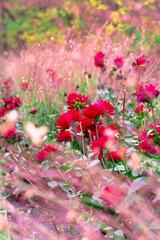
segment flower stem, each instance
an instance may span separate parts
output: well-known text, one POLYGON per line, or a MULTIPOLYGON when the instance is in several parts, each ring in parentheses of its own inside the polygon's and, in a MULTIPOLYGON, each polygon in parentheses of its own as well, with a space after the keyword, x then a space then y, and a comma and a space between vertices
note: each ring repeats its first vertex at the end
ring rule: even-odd
POLYGON ((124 92, 123 105, 123 141, 125 141, 125 125, 124 120, 125 106, 125 102, 126 98, 125 100, 126 94, 126 92, 124 92))

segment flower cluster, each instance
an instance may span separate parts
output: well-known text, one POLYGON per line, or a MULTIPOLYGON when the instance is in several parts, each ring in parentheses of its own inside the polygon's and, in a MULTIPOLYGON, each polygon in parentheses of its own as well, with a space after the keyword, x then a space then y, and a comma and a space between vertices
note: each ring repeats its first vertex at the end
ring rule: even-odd
POLYGON ((18 96, 14 96, 9 98, 5 98, 4 97, 3 102, 4 105, 0 107, 0 117, 4 116, 6 112, 10 111, 16 108, 20 107, 21 103, 22 105, 22 101, 18 96))
POLYGON ((59 132, 56 140, 59 142, 65 142, 69 141, 71 142, 78 141, 79 143, 83 140, 87 143, 85 144, 90 144, 91 151, 93 152, 93 157, 97 155, 100 160, 105 155, 107 148, 111 150, 116 142, 117 138, 116 136, 119 132, 116 125, 108 125, 106 128, 103 124, 101 120, 101 116, 105 116, 107 118, 111 118, 115 114, 115 110, 111 103, 103 100, 98 100, 88 106, 87 105, 88 101, 88 97, 76 93, 72 93, 68 95, 66 102, 68 105, 70 110, 61 115, 57 120, 56 125, 60 132, 59 132))

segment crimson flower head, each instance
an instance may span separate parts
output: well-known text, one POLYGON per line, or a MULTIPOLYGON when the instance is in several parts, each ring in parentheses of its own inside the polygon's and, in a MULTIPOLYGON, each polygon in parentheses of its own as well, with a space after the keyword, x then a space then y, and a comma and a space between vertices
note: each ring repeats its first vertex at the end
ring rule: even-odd
POLYGON ((21 85, 21 89, 22 91, 26 91, 27 89, 31 89, 31 84, 29 83, 22 83, 21 85))
POLYGON ((117 150, 119 151, 112 151, 106 155, 106 157, 109 161, 113 161, 111 160, 116 161, 120 161, 125 158, 125 152, 123 151, 117 150))
POLYGON ((116 205, 121 202, 124 198, 124 192, 122 191, 120 191, 119 187, 107 186, 108 187, 104 188, 102 193, 99 198, 103 200, 108 205, 113 204, 111 205, 116 205))
POLYGON ((83 96, 80 94, 74 93, 70 93, 67 98, 67 99, 66 103, 70 106, 67 108, 72 109, 77 109, 84 108, 84 107, 88 102, 88 96, 87 98, 84 94, 83 96))
POLYGON ((33 108, 35 109, 31 109, 29 113, 34 114, 37 112, 37 108, 33 108))
POLYGON ((85 107, 85 109, 82 113, 84 117, 92 119, 95 119, 99 117, 105 113, 105 111, 107 116, 108 116, 113 114, 114 108, 110 103, 102 100, 98 100, 92 104, 89 105, 89 107, 85 107))
POLYGON ((3 117, 7 111, 8 112, 10 109, 9 108, 4 106, 5 107, 1 107, 0 110, 0 117, 3 117))
POLYGON ((156 89, 154 85, 150 84, 151 85, 146 85, 145 88, 141 85, 139 88, 139 92, 136 92, 135 94, 137 97, 137 101, 140 102, 147 102, 147 103, 151 101, 152 101, 159 96, 160 92, 156 89))
POLYGON ((123 57, 116 57, 118 58, 114 59, 114 63, 118 68, 123 67, 124 62, 122 58, 123 57))
POLYGON ((103 135, 97 139, 93 140, 91 144, 91 149, 94 153, 95 154, 91 157, 96 157, 94 156, 98 155, 98 159, 101 160, 103 156, 103 151, 105 148, 106 142, 108 141, 108 137, 103 135))
POLYGON ((53 157, 53 155, 57 153, 59 146, 59 145, 52 144, 54 145, 49 145, 40 151, 37 155, 37 160, 39 161, 43 161, 53 157))
POLYGON ((95 62, 95 66, 98 67, 103 68, 104 66, 104 56, 105 56, 103 52, 101 51, 97 53, 94 57, 95 62))
MULTIPOLYGON (((142 104, 141 103, 139 107, 136 107, 136 109, 134 111, 136 114, 142 116, 148 113, 148 109, 147 106, 146 106, 142 104)), ((151 110, 150 108, 149 111, 151 110)))
POLYGON ((70 131, 63 131, 59 132, 59 133, 56 140, 59 142, 64 142, 62 141, 66 142, 68 141, 72 142, 71 134, 70 131))
POLYGON ((15 122, 7 122, 7 124, 5 125, 1 125, 0 127, 1 135, 4 137, 2 138, 9 139, 15 137, 16 127, 15 126, 15 122))
POLYGON ((160 155, 160 148, 159 144, 160 140, 160 124, 157 124, 156 127, 157 132, 157 136, 156 137, 155 130, 155 129, 153 125, 150 126, 146 129, 145 129, 140 137, 141 141, 142 140, 140 144, 139 145, 144 151, 144 153, 150 152, 149 153, 153 154, 158 153, 156 154, 160 155))
POLYGON ((3 99, 3 103, 6 105, 12 103, 13 101, 13 97, 9 97, 11 98, 5 98, 3 99))
POLYGON ((59 117, 57 120, 56 124, 55 124, 57 127, 57 129, 61 129, 64 130, 72 126, 73 123, 74 125, 74 123, 79 121, 80 119, 80 114, 78 110, 71 110, 69 111, 68 111, 60 116, 59 117))
POLYGON ((143 55, 142 57, 138 58, 135 59, 134 67, 135 66, 145 66, 143 65, 147 62, 151 62, 149 61, 147 61, 144 57, 143 55))

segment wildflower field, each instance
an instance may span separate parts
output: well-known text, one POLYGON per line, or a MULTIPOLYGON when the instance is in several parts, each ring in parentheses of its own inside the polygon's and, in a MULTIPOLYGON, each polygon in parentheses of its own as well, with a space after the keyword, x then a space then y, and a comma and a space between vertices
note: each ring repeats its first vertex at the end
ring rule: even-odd
POLYGON ((1 15, 0 20, 1 33, 0 54, 0 239, 7 240, 137 240, 160 240, 160 93, 160 0, 124 0, 96 1, 92 0, 76 1, 43 1, 39 0, 7 1, 2 0, 0 4, 1 15))

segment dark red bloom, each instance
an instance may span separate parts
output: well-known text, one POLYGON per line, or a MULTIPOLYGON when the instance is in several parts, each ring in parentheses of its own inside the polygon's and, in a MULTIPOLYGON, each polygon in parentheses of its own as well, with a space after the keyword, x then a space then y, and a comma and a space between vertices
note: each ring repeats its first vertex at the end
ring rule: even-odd
POLYGON ((102 135, 102 136, 97 139, 93 140, 91 144, 91 150, 93 150, 94 154, 92 157, 95 157, 98 153, 98 159, 100 160, 103 156, 103 149, 105 149, 105 145, 107 140, 108 140, 107 136, 102 135))
POLYGON ((3 125, 0 126, 1 136, 2 134, 3 138, 8 139, 15 137, 15 130, 16 132, 15 122, 8 122, 7 124, 3 125))
POLYGON ((156 137, 155 130, 155 129, 153 125, 149 126, 148 128, 143 131, 143 133, 140 137, 140 138, 142 141, 139 145, 144 151, 144 153, 150 152, 149 153, 153 154, 158 153, 156 154, 160 155, 160 124, 157 124, 156 127, 157 132, 157 136, 156 137))
POLYGON ((102 53, 101 51, 97 53, 94 57, 95 62, 95 66, 98 67, 103 68, 104 66, 104 56, 105 56, 103 52, 102 53))
POLYGON ((13 101, 13 97, 9 97, 11 98, 5 98, 3 99, 3 103, 6 105, 12 103, 13 101))
POLYGON ((136 109, 134 111, 136 114, 142 116, 148 113, 151 109, 148 110, 147 106, 145 106, 142 104, 141 103, 139 107, 136 107, 136 109))
POLYGON ((91 119, 95 119, 99 117, 105 113, 106 113, 106 116, 109 117, 109 115, 113 115, 114 107, 108 102, 101 100, 102 101, 98 100, 96 101, 98 102, 93 102, 95 103, 89 105, 89 107, 85 107, 85 111, 84 109, 82 113, 83 115, 83 116, 91 119))
POLYGON ((118 58, 114 59, 114 63, 118 68, 123 67, 124 62, 123 61, 122 57, 116 57, 118 58))
POLYGON ((98 139, 92 141, 91 146, 91 151, 92 149, 94 153, 93 157, 97 155, 98 153, 98 159, 100 160, 103 156, 103 150, 107 148, 112 148, 116 142, 116 134, 120 132, 119 131, 116 126, 117 125, 108 125, 108 126, 104 128, 105 127, 100 127, 100 128, 96 130, 98 131, 94 131, 95 137, 98 133, 98 139))
POLYGON ((144 56, 143 56, 139 58, 136 58, 135 61, 134 66, 143 66, 146 62, 150 62, 148 61, 144 58, 144 56))
POLYGON ((49 145, 40 151, 37 155, 37 159, 38 161, 42 161, 52 158, 54 154, 56 154, 58 150, 59 146, 60 145, 58 145, 52 144, 54 145, 49 145))
POLYGON ((47 69, 47 71, 45 71, 49 74, 55 74, 55 72, 51 69, 47 69))
POLYGON ((68 141, 72 142, 71 134, 70 131, 63 131, 59 132, 59 133, 56 140, 59 142, 64 142, 62 141, 66 142, 68 141))
POLYGON ((146 85, 145 88, 141 85, 139 88, 139 92, 136 92, 135 94, 137 97, 137 101, 140 102, 148 102, 152 101, 159 96, 160 92, 157 90, 156 90, 154 85, 150 84, 151 85, 146 85))
POLYGON ((37 109, 35 108, 33 109, 31 109, 29 113, 33 114, 37 113, 37 109))
POLYGON ((119 151, 112 151, 106 155, 106 158, 110 161, 114 160, 115 161, 120 161, 125 158, 125 152, 123 151, 117 150, 119 151))
POLYGON ((21 89, 22 91, 26 91, 27 89, 31 89, 31 84, 29 83, 22 83, 21 85, 21 89))
POLYGON ((115 112, 115 108, 109 103, 111 102, 108 102, 104 101, 105 106, 106 108, 105 115, 107 118, 111 118, 112 115, 115 115, 114 110, 115 112))
POLYGON ((5 107, 0 108, 0 117, 3 117, 7 111, 8 112, 10 109, 9 108, 4 106, 5 107))
POLYGON ((56 125, 58 129, 60 129, 64 130, 68 128, 74 124, 74 123, 79 121, 80 119, 80 114, 78 110, 72 110, 68 111, 60 116, 59 117, 57 120, 56 124, 54 125, 56 125))
POLYGON ((122 191, 120 191, 119 187, 107 186, 108 187, 104 188, 102 193, 99 198, 103 200, 108 205, 113 204, 111 205, 116 205, 121 202, 124 198, 124 192, 122 191))
POLYGON ((87 104, 88 100, 88 96, 87 98, 84 94, 83 96, 80 94, 74 93, 72 93, 68 95, 66 103, 70 106, 67 108, 72 109, 76 109, 85 108, 83 107, 87 104))

